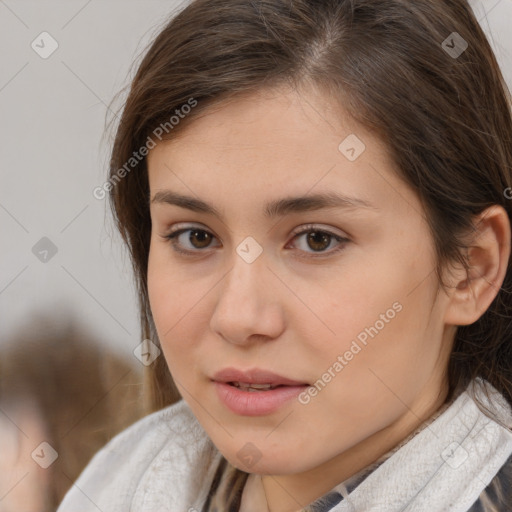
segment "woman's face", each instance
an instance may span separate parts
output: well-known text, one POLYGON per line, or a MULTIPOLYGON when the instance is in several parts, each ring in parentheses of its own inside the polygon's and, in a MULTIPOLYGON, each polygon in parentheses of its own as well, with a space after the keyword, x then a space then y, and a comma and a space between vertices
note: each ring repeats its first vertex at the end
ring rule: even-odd
POLYGON ((299 94, 282 89, 233 100, 193 121, 176 140, 160 142, 148 155, 152 227, 148 272, 150 302, 163 353, 180 392, 216 446, 233 465, 252 473, 282 475, 335 466, 349 450, 357 450, 363 465, 391 447, 443 403, 445 390, 445 370, 454 330, 443 322, 449 299, 442 291, 437 295, 434 252, 423 209, 414 193, 394 175, 393 166, 382 143, 317 93, 299 94), (239 408, 225 404, 217 391, 228 386, 214 383, 215 373, 229 367, 245 370, 262 369, 310 386, 288 391, 292 398, 266 406, 265 392, 281 398, 284 392, 229 390, 239 408), (205 203, 216 213, 174 204, 171 192, 205 203), (352 200, 322 208, 319 197, 329 194, 348 196, 352 200), (172 240, 165 237, 179 229, 187 229, 172 240))

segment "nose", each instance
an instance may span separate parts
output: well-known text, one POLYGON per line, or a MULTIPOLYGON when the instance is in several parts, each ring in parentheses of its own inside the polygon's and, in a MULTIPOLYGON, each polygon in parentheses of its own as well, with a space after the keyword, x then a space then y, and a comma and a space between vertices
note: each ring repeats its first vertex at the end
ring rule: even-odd
POLYGON ((262 339, 266 340, 277 338, 283 331, 285 323, 282 307, 279 301, 279 288, 282 284, 267 267, 263 252, 253 263, 248 263, 235 252, 233 259, 233 267, 217 287, 218 298, 210 322, 210 328, 228 342, 239 345, 250 344, 262 339))

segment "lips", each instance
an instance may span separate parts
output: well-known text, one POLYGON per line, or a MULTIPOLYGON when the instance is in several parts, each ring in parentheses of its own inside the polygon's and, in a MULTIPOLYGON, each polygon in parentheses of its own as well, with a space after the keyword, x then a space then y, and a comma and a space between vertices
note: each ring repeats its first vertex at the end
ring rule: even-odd
POLYGON ((298 395, 304 391, 308 384, 287 378, 268 371, 259 370, 241 371, 232 368, 216 373, 215 378, 220 380, 211 380, 218 399, 228 410, 240 416, 246 416, 250 417, 270 415, 287 406, 291 407, 298 395), (234 385, 241 380, 252 382, 251 386, 243 387, 234 385), (241 379, 236 382, 230 379, 241 379), (259 384, 253 383, 260 380, 259 384), (271 383, 275 384, 274 388, 271 383))
POLYGON ((270 385, 271 387, 286 386, 300 386, 309 385, 308 383, 290 379, 270 371, 256 368, 243 371, 232 367, 228 367, 218 372, 213 376, 212 380, 238 386, 249 387, 252 385, 270 385))

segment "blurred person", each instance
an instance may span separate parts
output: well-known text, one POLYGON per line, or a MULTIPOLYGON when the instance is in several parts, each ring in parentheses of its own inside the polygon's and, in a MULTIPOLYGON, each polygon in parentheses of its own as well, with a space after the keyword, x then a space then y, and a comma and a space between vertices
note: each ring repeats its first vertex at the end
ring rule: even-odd
POLYGON ((53 512, 94 453, 118 433, 143 415, 143 407, 140 364, 136 359, 131 363, 118 356, 70 319, 60 321, 40 315, 10 339, 2 341, 0 364, 0 512, 53 512))

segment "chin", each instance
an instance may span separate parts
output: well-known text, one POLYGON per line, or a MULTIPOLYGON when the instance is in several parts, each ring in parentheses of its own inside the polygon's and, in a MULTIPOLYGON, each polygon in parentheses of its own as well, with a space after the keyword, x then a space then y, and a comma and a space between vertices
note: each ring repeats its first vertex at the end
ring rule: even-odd
MULTIPOLYGON (((309 469, 304 464, 304 460, 301 459, 300 463, 285 455, 281 454, 278 457, 270 448, 266 456, 264 451, 260 452, 253 451, 254 461, 249 460, 247 464, 239 458, 239 453, 247 454, 251 454, 251 450, 248 443, 242 450, 228 453, 221 451, 230 464, 242 471, 253 474, 264 475, 281 475, 297 473, 309 469)), ((295 455, 298 453, 295 451, 295 455)))

